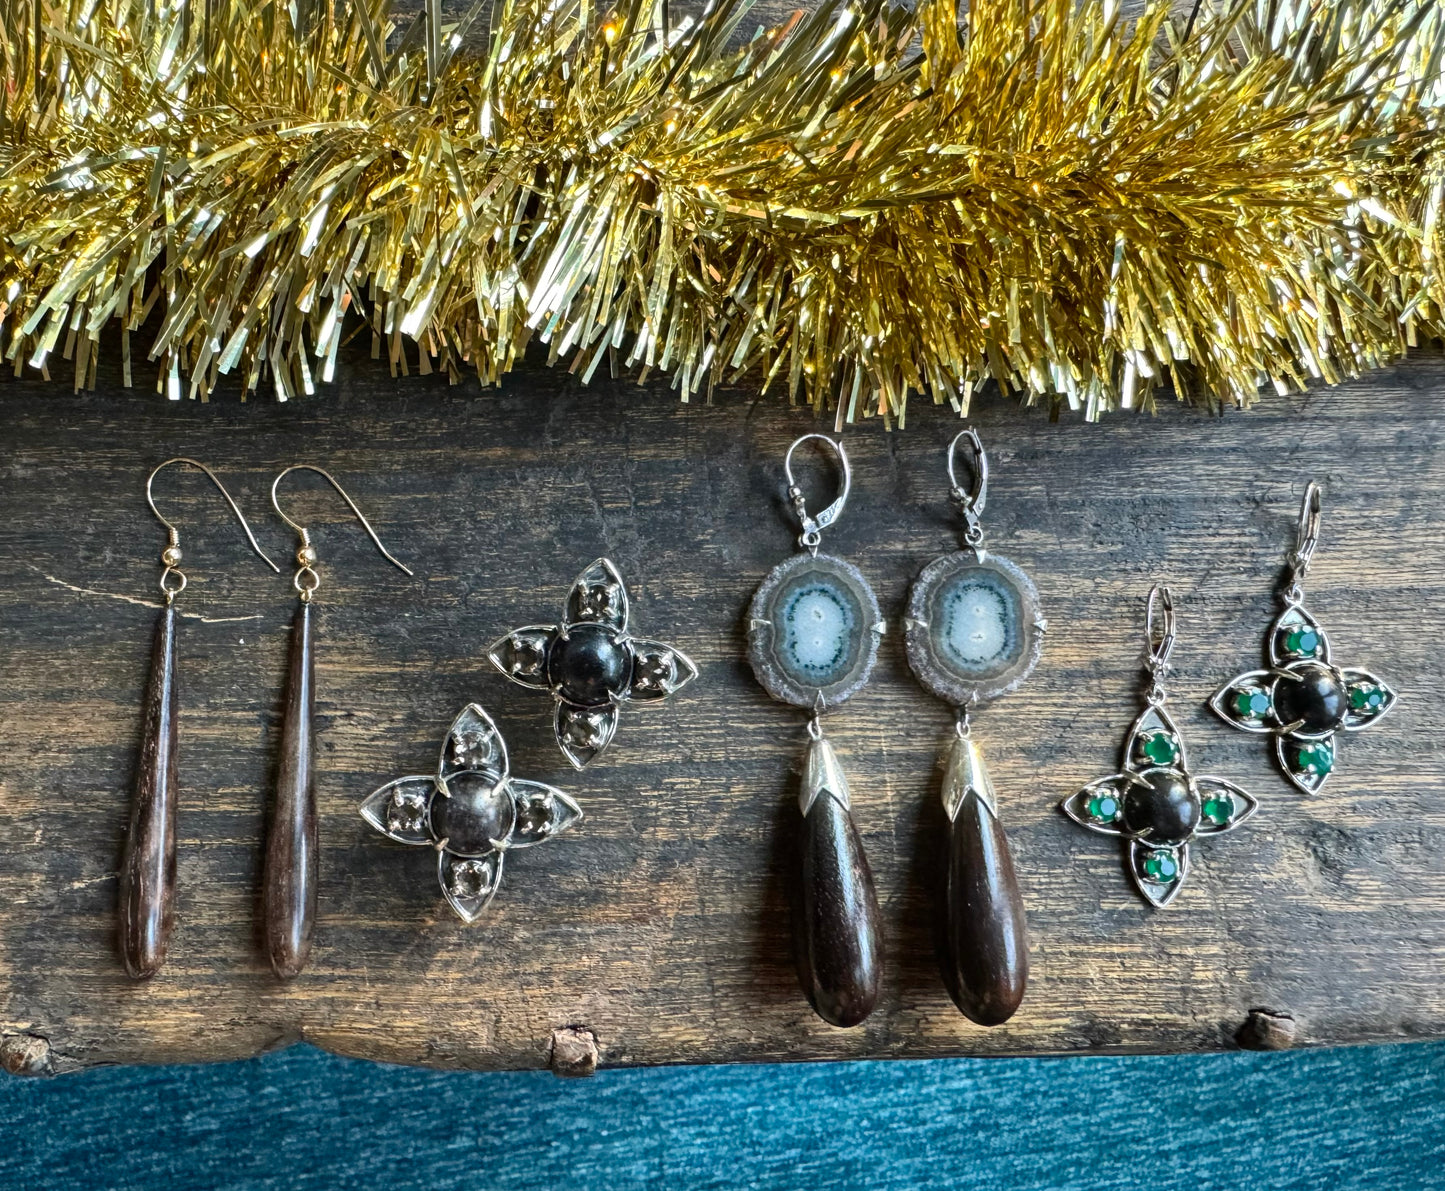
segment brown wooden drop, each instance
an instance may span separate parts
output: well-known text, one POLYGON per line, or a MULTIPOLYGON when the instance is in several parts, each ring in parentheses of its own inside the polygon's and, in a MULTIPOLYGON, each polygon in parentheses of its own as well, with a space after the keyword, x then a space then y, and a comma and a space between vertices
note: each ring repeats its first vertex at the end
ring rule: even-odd
POLYGON ((168 604, 157 623, 149 678, 145 694, 141 752, 120 873, 118 938, 120 954, 128 975, 138 980, 155 976, 164 962, 174 919, 174 894, 176 867, 176 807, 178 796, 177 749, 176 610, 168 604))
POLYGON ((956 1005, 965 1016, 980 1025, 991 1026, 1006 1022, 1019 1007, 1027 984, 1029 961, 1024 909, 1006 835, 996 815, 976 791, 968 791, 960 804, 950 830, 946 895, 945 982, 956 1005))
POLYGON ((834 1026, 850 1027, 861 1023, 875 1008, 882 978, 880 913, 871 870, 851 815, 832 795, 820 792, 805 816, 802 832, 802 866, 799 913, 794 942, 800 981, 817 1014, 834 1026))
POLYGON ((265 855, 262 902, 266 950, 276 976, 289 979, 300 973, 309 957, 317 896, 317 815, 313 765, 314 657, 310 602, 301 602, 295 614, 290 645, 289 670, 282 725, 279 762, 265 855))

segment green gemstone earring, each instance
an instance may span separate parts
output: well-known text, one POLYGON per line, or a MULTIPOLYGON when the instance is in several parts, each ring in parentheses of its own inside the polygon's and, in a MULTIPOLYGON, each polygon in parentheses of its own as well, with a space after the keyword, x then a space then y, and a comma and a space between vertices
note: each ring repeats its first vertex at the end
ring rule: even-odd
POLYGON ((1091 831, 1120 838, 1128 843, 1128 872, 1145 899, 1154 907, 1167 906, 1179 892, 1189 871, 1189 844, 1198 837, 1229 832, 1252 816, 1259 807, 1256 798, 1236 785, 1221 778, 1192 775, 1187 762, 1183 737, 1165 706, 1164 679, 1177 635, 1170 588, 1157 584, 1149 593, 1146 618, 1147 655, 1146 668, 1151 680, 1145 699, 1147 706, 1131 726, 1124 748, 1122 772, 1094 781, 1062 802, 1059 809, 1074 822, 1091 831))
POLYGON ((1290 556, 1287 583, 1281 595, 1285 606, 1266 638, 1267 669, 1246 672, 1229 681, 1208 703, 1224 721, 1242 730, 1274 736, 1278 764, 1292 783, 1308 795, 1318 791, 1337 765, 1337 731, 1357 731, 1371 726, 1396 704, 1397 692, 1369 671, 1332 664, 1330 644, 1324 630, 1304 607, 1303 583, 1318 542, 1321 513, 1320 488, 1311 480, 1302 503, 1296 547, 1290 556))

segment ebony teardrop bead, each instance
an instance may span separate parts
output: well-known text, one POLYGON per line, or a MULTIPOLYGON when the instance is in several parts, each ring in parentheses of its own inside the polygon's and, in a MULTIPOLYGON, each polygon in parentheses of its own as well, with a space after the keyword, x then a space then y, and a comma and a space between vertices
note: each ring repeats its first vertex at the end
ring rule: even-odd
POLYGON ((797 964, 802 987, 818 1015, 834 1026, 851 1027, 865 1020, 876 1005, 881 981, 880 913, 869 864, 849 811, 826 790, 818 794, 805 816, 802 832, 802 863, 799 922, 795 942, 797 964))
POLYGON ((276 785, 268 833, 263 875, 262 912, 267 956, 276 975, 283 978, 295 977, 303 968, 310 954, 317 893, 317 817, 313 764, 314 662, 311 604, 300 602, 293 623, 276 785))
POLYGON ((946 984, 958 1009, 973 1022, 987 1027, 1002 1024, 1015 1014, 1026 991, 1029 963, 1024 908, 1006 835, 997 817, 978 793, 971 790, 964 797, 951 824, 946 899, 946 984))
POLYGON ((128 975, 139 980, 154 976, 163 965, 174 920, 174 895, 176 864, 176 811, 178 796, 177 745, 176 612, 173 606, 166 606, 157 625, 149 677, 145 695, 141 753, 121 867, 118 936, 120 954, 128 975))

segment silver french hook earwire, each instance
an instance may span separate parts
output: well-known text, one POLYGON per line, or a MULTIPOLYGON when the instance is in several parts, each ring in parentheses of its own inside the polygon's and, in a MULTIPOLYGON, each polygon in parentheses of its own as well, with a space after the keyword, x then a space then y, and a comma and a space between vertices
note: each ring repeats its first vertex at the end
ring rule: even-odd
POLYGON ((153 495, 153 481, 162 470, 174 464, 185 464, 200 470, 214 483, 240 524, 253 551, 276 572, 280 574, 280 567, 262 550, 241 510, 217 476, 206 465, 187 457, 173 457, 156 466, 148 476, 145 489, 147 503, 152 513, 168 532, 168 543, 161 553, 161 562, 164 568, 158 584, 168 606, 186 586, 187 578, 179 566, 183 556, 180 546, 178 528, 158 512, 153 495))
POLYGON ((1149 593, 1146 611, 1146 635, 1148 652, 1144 666, 1153 679, 1146 700, 1152 706, 1158 706, 1166 700, 1163 679, 1169 670, 1171 654, 1175 646, 1177 635, 1171 589, 1166 585, 1154 584, 1149 593))
POLYGON ((977 554, 981 551, 983 538, 981 518, 986 503, 988 476, 988 460, 980 437, 975 429, 968 428, 957 434, 950 444, 947 457, 947 471, 950 484, 950 495, 965 520, 964 543, 977 554), (956 462, 960 443, 967 441, 972 451, 972 487, 966 492, 957 477, 956 462))
POLYGON ((808 433, 793 441, 786 454, 784 467, 789 499, 803 529, 799 537, 799 545, 816 555, 821 541, 821 531, 836 522, 844 509, 851 487, 851 470, 848 458, 841 442, 818 433, 808 433), (814 439, 835 455, 841 475, 841 491, 834 501, 815 517, 808 515, 803 493, 792 472, 791 463, 794 453, 801 444, 814 439))
POLYGON ((320 578, 314 568, 318 555, 311 544, 308 530, 290 518, 280 507, 277 498, 280 482, 293 471, 307 470, 322 476, 339 494, 356 517, 382 556, 407 575, 412 577, 415 573, 388 551, 366 517, 340 484, 329 472, 313 465, 291 465, 276 476, 271 489, 271 501, 276 512, 298 535, 299 543, 296 555, 298 569, 293 578, 293 584, 303 602, 309 602, 320 584, 320 578))
POLYGON ((1319 541, 1322 512, 1321 488, 1312 479, 1307 485, 1302 501, 1297 533, 1296 545, 1289 558, 1291 569, 1290 582, 1285 595, 1286 601, 1293 605, 1302 603, 1304 598, 1303 584, 1319 541))

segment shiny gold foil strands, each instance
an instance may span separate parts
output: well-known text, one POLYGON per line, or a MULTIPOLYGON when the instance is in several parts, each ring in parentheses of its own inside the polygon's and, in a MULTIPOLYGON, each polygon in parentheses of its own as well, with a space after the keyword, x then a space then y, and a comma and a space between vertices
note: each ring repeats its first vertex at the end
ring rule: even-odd
POLYGON ((981 384, 1095 418, 1113 408, 1147 406, 1161 390, 1212 408, 1357 375, 1440 333, 1445 18, 1438 0, 1277 0, 1201 6, 1192 18, 1157 4, 1126 20, 1113 2, 976 0, 963 23, 954 5, 926 0, 912 13, 871 0, 841 0, 748 35, 745 3, 722 0, 692 9, 658 0, 502 0, 493 12, 394 14, 387 1, 0 0, 0 354, 17 372, 68 362, 76 387, 91 385, 116 324, 125 382, 155 374, 168 397, 204 398, 225 381, 287 400, 331 380, 341 344, 361 332, 394 373, 437 372, 497 385, 534 341, 577 375, 665 373, 684 400, 722 383, 752 383, 852 419, 876 414, 902 422, 910 393, 965 409, 981 384))

